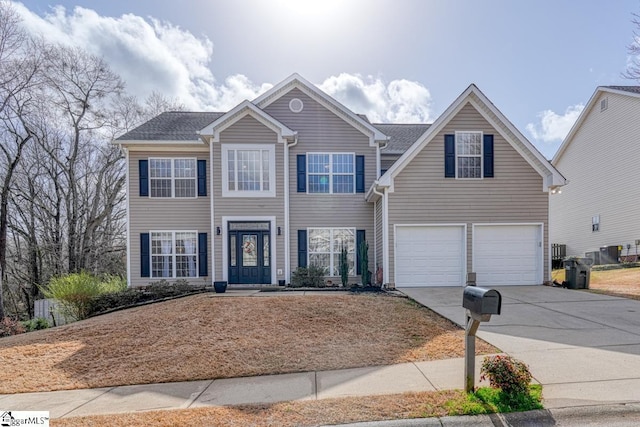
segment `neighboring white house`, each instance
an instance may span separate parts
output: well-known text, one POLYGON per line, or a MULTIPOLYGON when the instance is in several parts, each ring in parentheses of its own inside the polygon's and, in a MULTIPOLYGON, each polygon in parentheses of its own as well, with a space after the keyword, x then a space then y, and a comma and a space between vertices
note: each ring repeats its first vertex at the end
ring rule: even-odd
POLYGON ((640 162, 640 86, 605 86, 597 88, 575 124, 551 162, 566 178, 568 182, 561 192, 550 197, 550 237, 552 243, 565 244, 567 256, 584 256, 586 252, 596 251, 605 246, 623 246, 620 256, 634 258, 639 249, 635 243, 640 237, 640 162))

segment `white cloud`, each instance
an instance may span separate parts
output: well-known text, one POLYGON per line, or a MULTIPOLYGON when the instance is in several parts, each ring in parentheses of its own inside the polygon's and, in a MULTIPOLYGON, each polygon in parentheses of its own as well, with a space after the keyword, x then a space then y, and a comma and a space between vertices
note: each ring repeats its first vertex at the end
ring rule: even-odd
MULTIPOLYGON (((50 42, 78 46, 95 55, 104 57, 107 62, 126 82, 128 91, 140 98, 144 98, 154 91, 171 98, 177 98, 190 110, 228 110, 245 99, 251 100, 272 86, 268 83, 256 84, 243 75, 228 76, 222 82, 218 82, 209 68, 213 55, 213 42, 205 37, 196 37, 190 32, 168 22, 127 14, 117 17, 102 16, 93 10, 77 6, 72 11, 58 5, 42 18, 19 3, 13 4, 22 16, 26 29, 35 34, 41 34, 50 42)), ((379 78, 357 75, 342 74, 326 79, 319 87, 357 113, 366 114, 372 122, 425 122, 431 119, 431 96, 427 88, 418 83, 405 80, 394 80, 388 83, 379 78)))
POLYGON ((406 80, 393 80, 387 84, 383 80, 370 76, 364 77, 358 74, 354 75, 343 73, 337 76, 330 77, 318 86, 324 91, 338 100, 357 113, 366 114, 371 122, 387 122, 404 123, 427 122, 431 120, 431 95, 428 89, 419 83, 406 80))
POLYGON ((562 141, 566 136, 584 108, 584 104, 577 104, 566 109, 565 113, 561 115, 549 110, 538 113, 539 123, 529 123, 526 127, 527 130, 535 140, 540 140, 547 143, 552 143, 562 141))

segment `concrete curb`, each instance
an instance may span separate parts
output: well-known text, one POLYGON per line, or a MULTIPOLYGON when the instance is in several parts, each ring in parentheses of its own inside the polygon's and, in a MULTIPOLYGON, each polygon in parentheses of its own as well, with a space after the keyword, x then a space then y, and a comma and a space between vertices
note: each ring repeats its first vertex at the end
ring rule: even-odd
POLYGON ((469 416, 451 416, 436 418, 427 418, 356 423, 338 425, 333 427, 428 427, 432 426, 443 427, 481 427, 512 426, 524 427, 579 426, 601 426, 632 427, 640 424, 640 403, 575 407, 496 414, 469 416))

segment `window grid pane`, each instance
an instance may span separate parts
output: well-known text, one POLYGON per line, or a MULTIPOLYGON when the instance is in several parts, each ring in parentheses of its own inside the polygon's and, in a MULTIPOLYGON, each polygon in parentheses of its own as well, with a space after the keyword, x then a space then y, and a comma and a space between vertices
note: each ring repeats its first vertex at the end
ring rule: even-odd
POLYGON ((355 185, 355 158, 353 154, 347 153, 307 153, 308 173, 308 193, 354 193, 355 185))
POLYGON ((150 180, 150 197, 196 197, 196 159, 149 159, 150 169, 149 174, 150 180))
POLYGON ((456 134, 457 178, 481 178, 481 173, 482 167, 481 163, 482 153, 482 149, 481 132, 463 132, 456 134))
POLYGON ((327 228, 325 229, 308 229, 308 243, 309 265, 314 265, 322 267, 326 269, 328 274, 334 276, 339 276, 340 256, 343 243, 347 249, 348 255, 347 255, 349 266, 349 275, 355 275, 355 229, 349 228, 341 228, 331 229, 327 228))

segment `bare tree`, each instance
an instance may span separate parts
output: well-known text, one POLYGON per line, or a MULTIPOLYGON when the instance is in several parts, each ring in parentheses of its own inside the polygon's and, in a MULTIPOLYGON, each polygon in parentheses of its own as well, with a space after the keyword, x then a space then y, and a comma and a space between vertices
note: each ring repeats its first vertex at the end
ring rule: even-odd
MULTIPOLYGON (((51 102, 59 114, 59 119, 68 129, 68 137, 63 146, 50 147, 50 155, 56 158, 64 173, 65 183, 65 204, 67 220, 67 242, 68 272, 76 272, 85 268, 87 252, 83 245, 87 240, 83 237, 87 226, 93 227, 95 222, 104 218, 104 212, 97 212, 91 208, 100 204, 99 200, 94 204, 90 199, 100 198, 102 188, 91 188, 86 186, 100 185, 104 182, 97 179, 93 182, 93 169, 100 142, 104 143, 111 118, 106 114, 108 98, 123 91, 123 82, 108 66, 103 59, 90 55, 79 49, 63 47, 58 47, 50 50, 47 60, 46 73, 47 82, 51 89, 51 102)), ((112 157, 108 164, 114 165, 112 157)))
POLYGON ((32 106, 33 98, 30 91, 37 85, 41 62, 40 52, 38 43, 28 37, 25 32, 21 29, 18 15, 9 3, 0 2, 0 120, 3 126, 0 132, 1 143, 0 147, 2 170, 3 174, 0 179, 0 318, 5 316, 3 296, 6 278, 6 266, 8 214, 11 185, 15 171, 21 160, 23 150, 32 138, 31 129, 26 119, 32 106))
POLYGON ((635 28, 633 32, 633 42, 627 46, 628 53, 631 57, 628 64, 627 69, 623 74, 624 77, 630 79, 640 82, 640 14, 633 13, 632 23, 634 24, 635 28))

